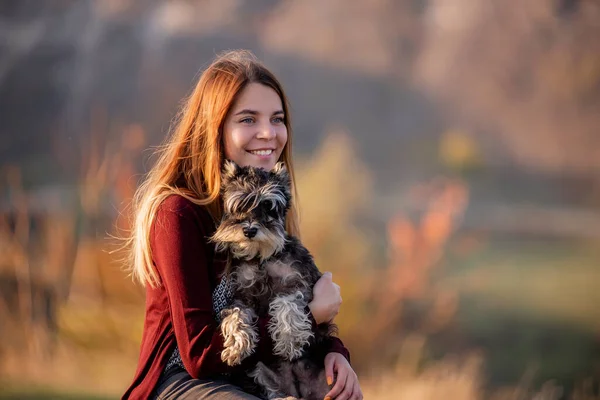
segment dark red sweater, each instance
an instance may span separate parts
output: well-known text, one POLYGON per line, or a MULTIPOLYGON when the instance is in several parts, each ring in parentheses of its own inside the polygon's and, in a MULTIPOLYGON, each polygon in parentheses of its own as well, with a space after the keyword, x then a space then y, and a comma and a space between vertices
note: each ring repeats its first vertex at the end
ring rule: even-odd
MULTIPOLYGON (((245 359, 239 367, 229 367, 221 361, 220 354, 223 348, 223 339, 218 328, 213 310, 212 295, 226 264, 214 251, 214 246, 208 244, 207 239, 216 228, 206 208, 195 204, 178 195, 171 195, 161 204, 150 233, 150 241, 154 263, 160 275, 163 284, 157 288, 146 287, 146 311, 139 362, 133 382, 121 399, 147 399, 151 395, 172 352, 177 344, 183 362, 188 373, 195 378, 207 377, 241 368, 247 368, 261 359, 269 359, 272 355, 273 344, 267 329, 269 317, 260 317, 258 323, 260 337, 257 349, 253 355, 245 359)), ((341 353, 349 360, 349 352, 336 337, 329 351, 341 353)), ((313 327, 317 326, 313 318, 313 327)))

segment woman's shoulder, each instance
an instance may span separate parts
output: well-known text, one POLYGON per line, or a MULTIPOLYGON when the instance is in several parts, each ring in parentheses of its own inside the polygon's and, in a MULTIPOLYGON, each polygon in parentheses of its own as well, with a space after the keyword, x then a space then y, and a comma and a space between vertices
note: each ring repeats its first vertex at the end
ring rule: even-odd
POLYGON ((206 206, 197 204, 178 194, 171 194, 162 201, 158 208, 157 213, 158 220, 170 215, 176 214, 181 217, 185 217, 198 219, 201 224, 212 224, 212 218, 206 206))
POLYGON ((206 208, 197 205, 188 199, 178 194, 171 194, 162 201, 158 208, 159 212, 171 212, 180 213, 193 210, 196 208, 206 208))

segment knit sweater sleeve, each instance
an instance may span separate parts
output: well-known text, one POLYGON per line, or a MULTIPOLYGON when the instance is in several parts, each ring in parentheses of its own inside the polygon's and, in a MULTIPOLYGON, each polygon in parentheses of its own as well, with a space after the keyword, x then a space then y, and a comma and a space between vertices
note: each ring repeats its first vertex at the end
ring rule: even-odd
MULTIPOLYGON (((213 309, 209 262, 209 250, 206 236, 209 231, 191 204, 183 207, 160 207, 154 222, 150 241, 153 259, 167 293, 174 333, 183 364, 190 375, 196 379, 234 370, 221 361, 220 355, 223 349, 223 339, 214 316, 213 309)), ((272 354, 273 344, 267 329, 269 317, 261 317, 258 322, 259 334, 259 342, 254 355, 245 359, 238 368, 245 368, 260 359, 272 354)))
MULTIPOLYGON (((349 363, 351 362, 350 357, 350 353, 348 349, 344 345, 340 338, 336 336, 332 336, 329 341, 325 343, 326 349, 325 347, 326 352, 330 353, 332 352, 339 353, 347 359, 349 363)), ((315 333, 319 329, 318 325, 308 306, 304 309, 311 321, 312 329, 315 333)))

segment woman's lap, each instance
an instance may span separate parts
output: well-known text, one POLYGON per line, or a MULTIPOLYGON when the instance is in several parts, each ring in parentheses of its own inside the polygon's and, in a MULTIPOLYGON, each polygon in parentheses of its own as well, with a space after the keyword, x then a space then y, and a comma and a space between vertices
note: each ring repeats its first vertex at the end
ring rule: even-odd
POLYGON ((238 387, 222 380, 206 380, 194 379, 186 372, 179 372, 168 379, 159 386, 155 399, 158 400, 173 400, 177 399, 188 400, 206 399, 213 400, 259 400, 259 398, 244 392, 238 387))

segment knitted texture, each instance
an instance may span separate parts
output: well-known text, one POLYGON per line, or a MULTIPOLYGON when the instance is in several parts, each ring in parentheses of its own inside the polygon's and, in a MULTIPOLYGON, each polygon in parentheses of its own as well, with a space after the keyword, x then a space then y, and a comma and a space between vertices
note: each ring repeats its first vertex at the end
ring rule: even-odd
MULTIPOLYGON (((214 290, 212 295, 213 303, 213 309, 218 323, 221 323, 221 311, 232 303, 233 293, 230 282, 226 277, 223 277, 220 282, 214 290)), ((177 345, 171 355, 163 372, 168 372, 171 368, 178 367, 185 369, 177 345)))

